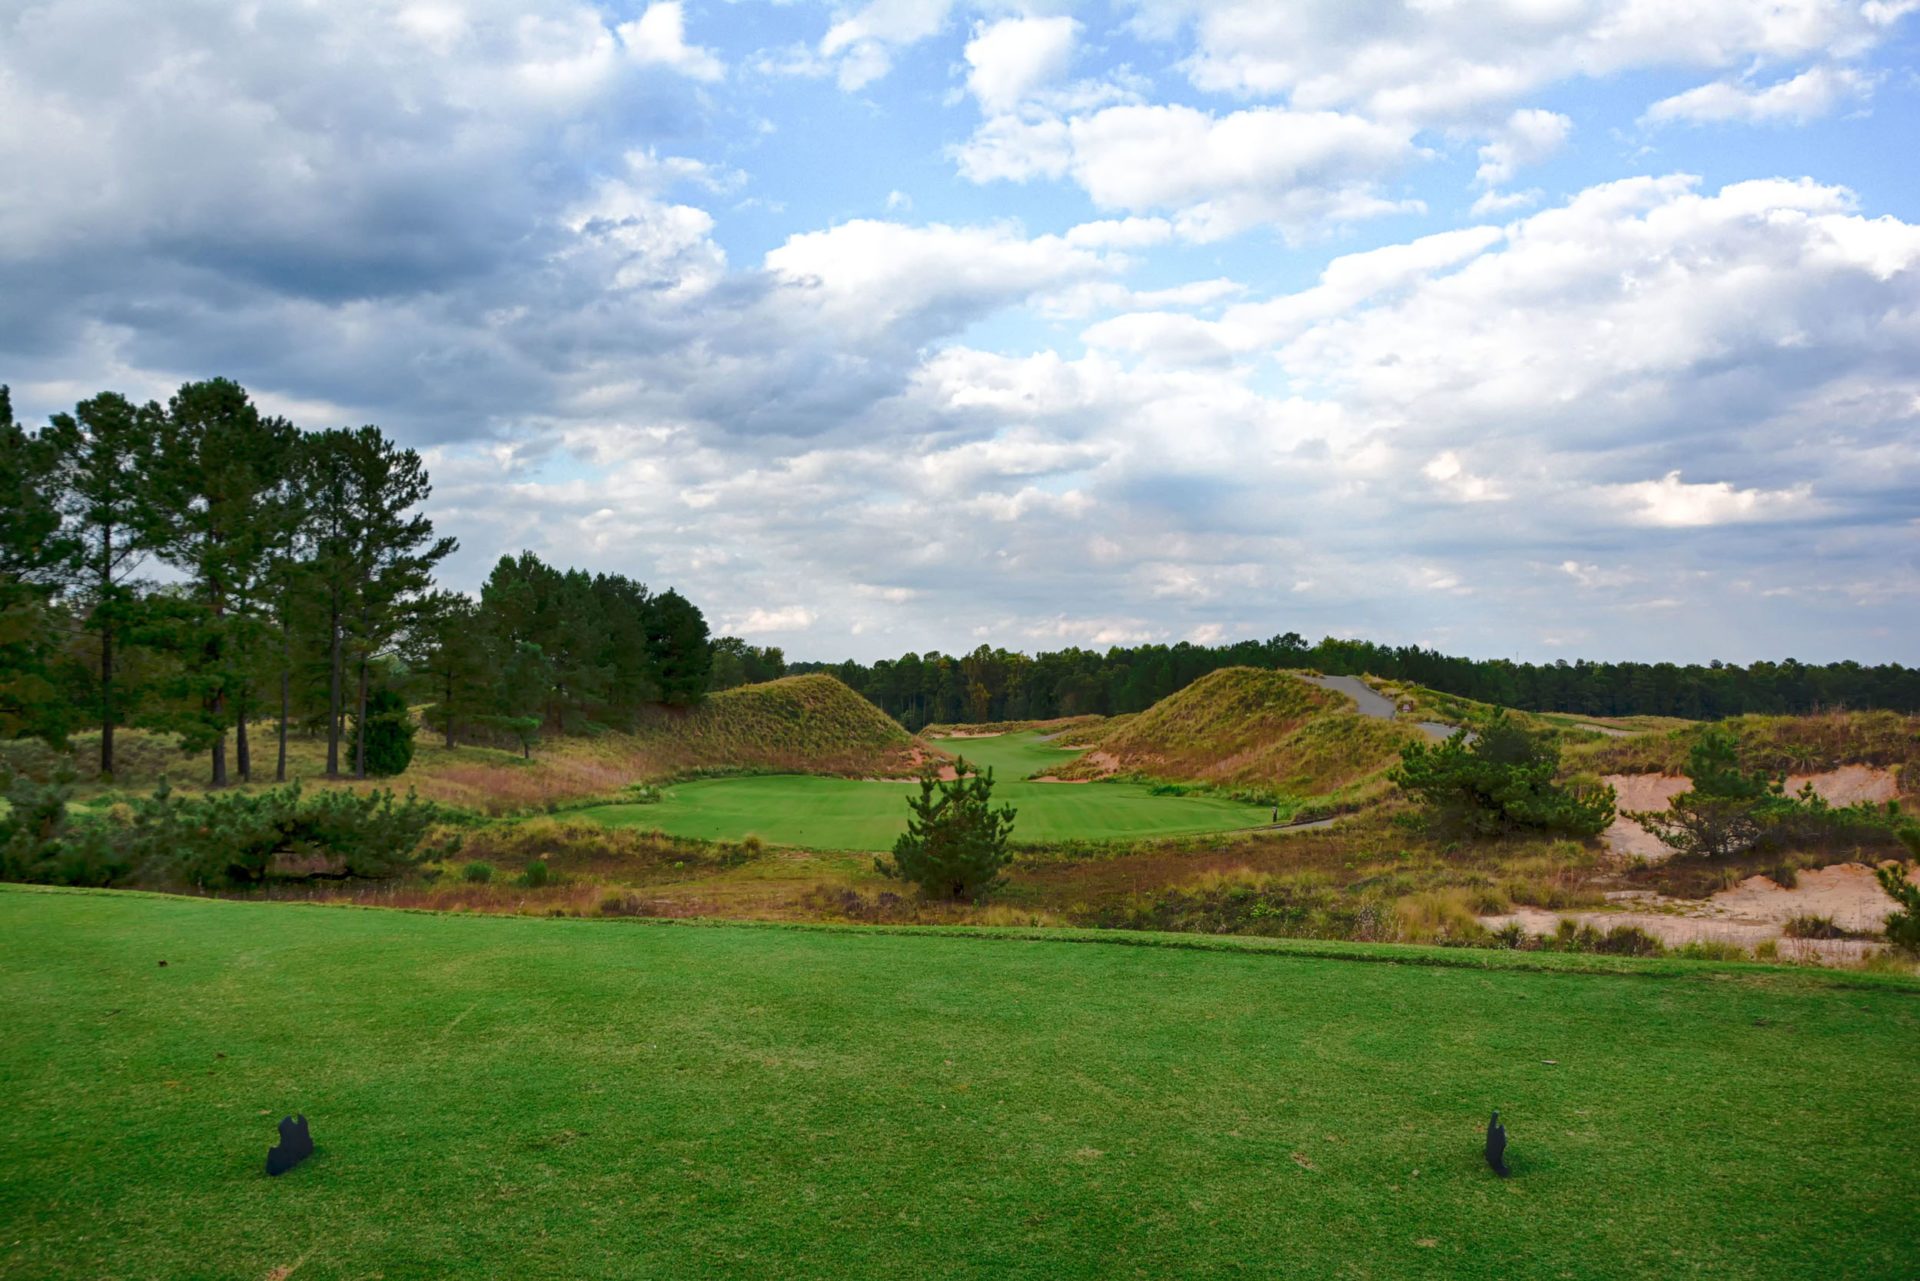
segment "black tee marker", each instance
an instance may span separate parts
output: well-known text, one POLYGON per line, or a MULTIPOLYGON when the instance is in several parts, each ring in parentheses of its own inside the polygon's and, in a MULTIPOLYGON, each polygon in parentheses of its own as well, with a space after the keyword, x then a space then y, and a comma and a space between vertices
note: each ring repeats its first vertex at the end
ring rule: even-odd
POLYGON ((1504 1153, 1506 1146, 1506 1132, 1499 1120, 1499 1111, 1494 1109, 1487 1131, 1485 1153, 1488 1163, 1498 1176, 1504 1178, 1509 1177, 1510 1173, 1504 1161, 1504 1153))
POLYGON ((292 1117, 285 1118, 279 1123, 280 1143, 269 1150, 267 1158, 267 1172, 269 1176, 277 1176, 291 1169, 315 1150, 310 1134, 308 1122, 303 1114, 296 1119, 292 1117))

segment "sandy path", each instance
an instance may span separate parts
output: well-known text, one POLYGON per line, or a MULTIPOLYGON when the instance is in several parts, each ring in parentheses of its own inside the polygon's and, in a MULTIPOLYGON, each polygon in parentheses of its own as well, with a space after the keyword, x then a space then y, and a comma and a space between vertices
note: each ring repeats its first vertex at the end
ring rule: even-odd
MULTIPOLYGON (((1379 694, 1358 678, 1350 676, 1311 676, 1301 675, 1301 679, 1325 689, 1347 695, 1355 701, 1359 714, 1377 719, 1392 720, 1396 718, 1397 706, 1393 701, 1379 694)), ((1455 732, 1456 727, 1438 722, 1418 722, 1419 727, 1431 738, 1437 741, 1443 741, 1455 732)))

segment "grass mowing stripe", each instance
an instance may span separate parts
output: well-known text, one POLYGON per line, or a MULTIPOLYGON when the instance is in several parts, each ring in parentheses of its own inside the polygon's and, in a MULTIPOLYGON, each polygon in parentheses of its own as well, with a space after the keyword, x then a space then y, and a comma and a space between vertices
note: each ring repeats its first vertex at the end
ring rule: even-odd
POLYGON ((7 1276, 262 1276, 304 1258, 299 1277, 1340 1275, 1445 1276, 1886 1276, 1913 1273, 1920 1177, 1898 1140, 1920 1117, 1908 1076, 1920 1033, 1909 993, 1394 965, 1164 948, 987 946, 971 938, 757 928, 629 928, 623 923, 318 910, 142 895, 0 892, 0 1070, 11 1091, 0 1121, 0 1269, 7 1276), (279 1181, 258 1172, 278 1114, 298 1108, 314 1119, 317 1157, 279 1181), (1480 1128, 1496 1103, 1509 1123, 1516 1180, 1494 1181, 1478 1158, 1480 1128))

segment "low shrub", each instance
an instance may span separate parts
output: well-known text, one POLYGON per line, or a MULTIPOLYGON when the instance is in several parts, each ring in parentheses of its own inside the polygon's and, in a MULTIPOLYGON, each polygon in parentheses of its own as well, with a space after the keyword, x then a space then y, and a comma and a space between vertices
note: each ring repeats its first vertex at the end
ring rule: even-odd
POLYGON ((630 889, 611 890, 603 896, 598 906, 599 915, 607 917, 639 916, 643 914, 643 905, 638 895, 630 889))
POLYGON ((524 888, 535 889, 541 888, 548 884, 550 877, 549 865, 543 858, 528 864, 518 879, 518 883, 524 888))
POLYGON ((1753 959, 1747 950, 1738 944, 1724 940, 1695 940, 1678 949, 1675 954, 1683 959, 1728 962, 1747 961, 1753 959))
POLYGON ((462 874, 465 881, 469 883, 482 884, 490 882, 494 878, 495 870, 492 864, 484 861, 474 861, 466 864, 462 874))
POLYGON ((1809 914, 1802 914, 1789 919, 1783 927, 1783 934, 1787 937, 1797 939, 1835 939, 1845 937, 1845 932, 1828 917, 1809 914))

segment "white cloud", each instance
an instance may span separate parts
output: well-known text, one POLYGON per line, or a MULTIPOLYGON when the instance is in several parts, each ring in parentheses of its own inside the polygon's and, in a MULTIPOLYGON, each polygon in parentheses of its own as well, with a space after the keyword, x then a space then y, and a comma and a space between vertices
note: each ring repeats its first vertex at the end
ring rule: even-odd
POLYGON ((1464 502, 1503 501, 1509 496, 1492 479, 1467 472, 1456 451, 1448 450, 1436 456, 1423 467, 1422 474, 1455 501, 1464 502))
POLYGON ((1471 216, 1478 217, 1499 214, 1536 205, 1544 193, 1538 188, 1522 192, 1505 193, 1491 189, 1478 197, 1470 208, 1471 216))
POLYGON ((1572 120, 1567 116, 1539 109, 1521 109, 1512 113, 1497 136, 1479 151, 1480 166, 1476 174, 1476 181, 1489 187, 1498 186, 1510 180, 1517 169, 1540 162, 1560 150, 1572 130, 1572 120))
POLYGON ((1172 238, 1173 226, 1162 218, 1129 217, 1121 220, 1094 221, 1077 225, 1066 233, 1065 238, 1069 244, 1091 248, 1142 248, 1164 243, 1172 238))
POLYGON ((710 81, 721 79, 725 73, 724 64, 709 51, 685 44, 683 7, 679 0, 662 0, 649 6, 639 19, 621 25, 616 29, 630 58, 639 63, 667 66, 695 79, 710 81))
POLYGON ((1796 518, 1811 514, 1812 489, 1808 483, 1782 490, 1738 489, 1728 482, 1684 484, 1677 469, 1658 480, 1610 486, 1604 492, 1608 501, 1622 509, 1634 522, 1665 527, 1694 527, 1796 518))
POLYGON ((963 51, 969 67, 968 86, 985 111, 999 113, 1010 111, 1033 90, 1060 77, 1068 68, 1080 23, 1068 16, 1008 18, 979 27, 963 51))
POLYGON ((1643 119, 1656 124, 1678 121, 1695 124, 1718 123, 1805 123, 1829 114, 1841 100, 1864 98, 1873 86, 1872 77, 1852 68, 1818 65, 1788 80, 1758 88, 1744 80, 1722 81, 1703 85, 1652 104, 1643 119))
POLYGON ((731 619, 723 629, 728 634, 750 636, 758 634, 803 631, 811 627, 819 615, 798 604, 774 609, 755 608, 736 619, 731 619))
POLYGON ((1643 581, 1643 574, 1627 569, 1606 570, 1595 564, 1583 564, 1576 560, 1565 560, 1558 568, 1577 582, 1579 586, 1589 589, 1622 587, 1643 581))
POLYGON ((1634 0, 1562 3, 1557 0, 1477 0, 1471 3, 1407 4, 1391 0, 1309 0, 1281 5, 1268 0, 1134 0, 1137 29, 1150 37, 1170 39, 1189 26, 1196 49, 1185 65, 1193 84, 1210 92, 1285 99, 1297 110, 1355 108, 1377 120, 1439 125, 1491 123, 1509 104, 1546 85, 1578 77, 1603 78, 1636 68, 1682 67, 1731 68, 1752 63, 1773 65, 1819 57, 1856 58, 1886 39, 1913 3, 1857 3, 1853 0, 1791 0, 1778 4, 1754 4, 1746 0, 1693 0, 1685 5, 1634 0))
POLYGON ((1069 174, 1100 209, 1142 214, 1168 210, 1178 235, 1193 241, 1215 241, 1264 222, 1297 239, 1331 225, 1420 207, 1417 202, 1391 200, 1380 194, 1380 182, 1416 155, 1409 132, 1349 115, 1256 108, 1217 117, 1190 107, 1127 105, 1068 118, 1022 121, 1008 116, 989 121, 959 153, 963 172, 975 181, 1069 174))
POLYGON ((1098 255, 1053 236, 1029 240, 1011 228, 967 228, 936 224, 922 227, 872 220, 855 220, 824 231, 797 235, 766 255, 765 266, 780 285, 784 301, 834 325, 840 333, 884 334, 901 327, 904 334, 914 333, 916 318, 945 330, 959 317, 978 315, 1021 300, 1051 286, 1102 273, 1108 269, 1098 255))
POLYGON ((953 0, 871 0, 864 7, 835 21, 819 43, 819 55, 836 66, 836 79, 842 89, 852 92, 884 77, 891 70, 893 49, 916 43, 938 33, 946 24, 953 0))

